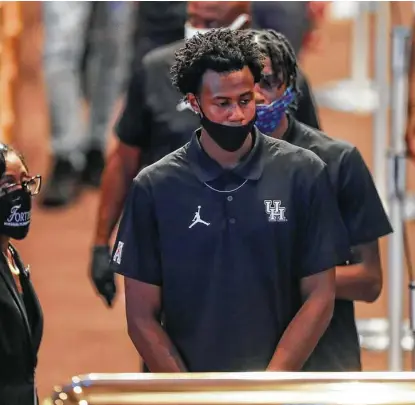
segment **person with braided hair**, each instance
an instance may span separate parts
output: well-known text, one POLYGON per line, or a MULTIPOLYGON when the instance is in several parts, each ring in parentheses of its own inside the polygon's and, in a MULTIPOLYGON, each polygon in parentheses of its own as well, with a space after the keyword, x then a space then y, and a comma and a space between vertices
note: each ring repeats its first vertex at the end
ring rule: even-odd
POLYGON ((298 87, 297 83, 298 67, 294 51, 285 36, 272 30, 253 31, 254 39, 265 57, 263 73, 263 77, 256 87, 257 116, 256 126, 264 133, 272 137, 312 151, 326 163, 332 186, 335 192, 340 212, 348 233, 351 254, 347 261, 336 267, 336 299, 334 313, 331 323, 304 368, 308 371, 361 371, 360 348, 354 314, 354 301, 373 302, 379 297, 382 287, 382 272, 379 254, 378 239, 392 232, 392 229, 374 184, 371 174, 357 148, 346 142, 331 138, 324 133, 301 123, 293 116, 292 111, 298 107, 297 101, 298 87))
MULTIPOLYGON (((289 106, 292 115, 300 122, 316 129, 321 129, 313 94, 307 80, 297 64, 297 59, 293 47, 286 37, 281 33, 271 30, 252 30, 255 35, 262 50, 265 55, 273 55, 272 62, 274 70, 285 70, 285 76, 294 78, 293 87, 295 96, 289 106)), ((276 80, 275 75, 269 73, 269 69, 265 69, 263 73, 262 87, 272 89, 276 80)), ((259 103, 263 101, 263 96, 260 91, 257 95, 259 103)), ((266 65, 270 62, 266 60, 266 65)))

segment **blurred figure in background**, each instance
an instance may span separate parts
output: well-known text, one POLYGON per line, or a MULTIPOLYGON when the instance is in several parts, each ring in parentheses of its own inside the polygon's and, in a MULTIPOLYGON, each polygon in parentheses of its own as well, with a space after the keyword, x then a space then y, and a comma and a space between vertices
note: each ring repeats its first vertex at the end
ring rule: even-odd
POLYGON ((252 1, 252 25, 254 29, 272 29, 283 34, 290 42, 298 59, 303 48, 307 51, 314 48, 315 43, 318 42, 316 35, 316 29, 324 18, 327 2, 322 1, 318 2, 312 1, 252 1))
POLYGON ((0 403, 6 405, 32 405, 38 403, 35 382, 35 372, 37 364, 37 357, 43 333, 43 314, 36 293, 30 280, 29 268, 25 267, 17 251, 12 244, 11 240, 23 240, 27 235, 30 229, 32 197, 38 194, 41 184, 41 176, 31 176, 23 157, 12 148, 4 144, 0 144, 0 245, 1 249, 0 266, 0 403))
POLYGON ((305 37, 311 26, 308 13, 309 5, 309 1, 252 1, 252 25, 254 29, 272 29, 283 34, 287 37, 294 49, 297 56, 300 53, 305 37))
POLYGON ((158 47, 169 44, 182 39, 184 35, 184 26, 186 19, 186 1, 143 1, 139 3, 134 32, 134 45, 132 63, 133 71, 139 69, 143 57, 150 51, 158 47))
POLYGON ((133 2, 63 2, 42 2, 44 23, 44 59, 45 75, 51 123, 52 159, 52 170, 42 200, 43 206, 62 206, 72 201, 79 193, 82 182, 98 187, 104 163, 104 154, 106 146, 106 131, 114 104, 119 95, 126 74, 131 14, 135 6, 133 2), (87 33, 91 36, 86 69, 86 93, 90 99, 89 122, 84 124, 84 106, 82 102, 81 79, 82 58, 85 50, 87 33))

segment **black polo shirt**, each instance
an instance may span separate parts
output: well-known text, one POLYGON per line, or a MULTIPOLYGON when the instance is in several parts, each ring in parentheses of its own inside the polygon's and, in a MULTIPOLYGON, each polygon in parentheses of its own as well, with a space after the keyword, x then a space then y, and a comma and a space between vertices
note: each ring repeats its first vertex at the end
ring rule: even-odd
POLYGON ((141 38, 149 38, 158 42, 170 43, 169 41, 182 39, 184 36, 184 26, 186 21, 187 11, 187 1, 158 1, 156 8, 154 2, 148 2, 144 1, 139 3, 136 18, 136 28, 138 41, 141 38))
MULTIPOLYGON (((284 140, 292 144, 312 151, 326 163, 331 183, 334 189, 343 221, 347 229, 351 247, 371 242, 392 232, 391 226, 380 199, 370 172, 357 148, 346 142, 330 138, 322 132, 309 127, 289 117, 289 127, 283 137, 284 140)), ((355 321, 353 302, 345 300, 336 300, 334 315, 331 323, 305 368, 308 371, 352 371, 361 369, 360 356, 360 346, 355 321)))
POLYGON ((345 259, 349 245, 324 164, 314 153, 263 135, 257 131, 253 148, 246 158, 232 170, 223 169, 203 151, 196 135, 183 147, 141 171, 135 179, 127 201, 114 248, 112 263, 116 272, 124 276, 161 287, 165 329, 191 372, 265 370, 285 329, 298 310, 299 282, 302 278, 327 270, 345 259))

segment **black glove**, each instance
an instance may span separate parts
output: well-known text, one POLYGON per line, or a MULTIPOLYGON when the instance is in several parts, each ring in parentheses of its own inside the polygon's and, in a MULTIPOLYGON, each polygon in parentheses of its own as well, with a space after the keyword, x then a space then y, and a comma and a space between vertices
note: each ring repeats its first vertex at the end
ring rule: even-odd
POLYGON ((108 246, 96 246, 93 248, 92 259, 92 264, 90 270, 91 277, 94 284, 99 294, 103 296, 108 306, 111 307, 113 299, 115 298, 116 292, 115 277, 114 273, 110 267, 110 252, 108 246))

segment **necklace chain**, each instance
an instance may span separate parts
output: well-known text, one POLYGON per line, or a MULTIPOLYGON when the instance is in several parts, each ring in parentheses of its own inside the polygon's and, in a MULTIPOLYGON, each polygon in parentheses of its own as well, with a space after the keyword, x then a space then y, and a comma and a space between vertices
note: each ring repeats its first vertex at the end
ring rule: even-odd
POLYGON ((247 182, 248 180, 247 178, 242 184, 231 190, 219 190, 211 186, 205 182, 204 183, 207 187, 216 192, 223 193, 231 193, 236 191, 243 187, 247 182))
POLYGON ((8 254, 3 253, 3 255, 5 258, 8 264, 10 271, 15 275, 19 275, 20 273, 19 268, 18 270, 14 264, 13 266, 13 264, 7 255, 8 254))

